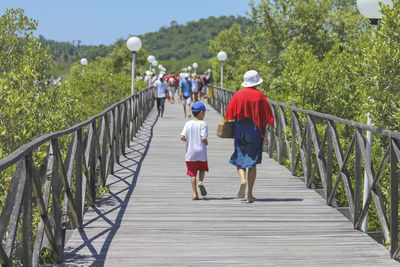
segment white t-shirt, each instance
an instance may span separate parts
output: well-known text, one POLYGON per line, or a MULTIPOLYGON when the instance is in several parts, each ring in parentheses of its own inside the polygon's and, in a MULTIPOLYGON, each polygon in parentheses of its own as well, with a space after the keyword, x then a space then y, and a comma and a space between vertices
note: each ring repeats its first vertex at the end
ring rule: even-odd
POLYGON ((205 122, 200 120, 191 120, 186 123, 181 133, 181 135, 185 136, 187 140, 186 143, 186 152, 185 161, 207 161, 207 150, 205 145, 202 140, 208 138, 208 128, 205 122))
POLYGON ((155 89, 155 97, 157 98, 161 98, 166 97, 166 90, 167 86, 166 82, 162 82, 159 80, 158 80, 154 83, 155 89))

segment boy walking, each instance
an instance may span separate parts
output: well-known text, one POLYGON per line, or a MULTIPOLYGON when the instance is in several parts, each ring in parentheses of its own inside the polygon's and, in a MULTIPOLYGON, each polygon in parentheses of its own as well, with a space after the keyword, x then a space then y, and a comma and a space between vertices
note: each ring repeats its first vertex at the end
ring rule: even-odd
POLYGON ((206 110, 207 110, 202 102, 197 102, 192 105, 192 111, 194 119, 187 122, 186 123, 181 133, 181 140, 186 142, 186 155, 185 157, 187 169, 187 173, 190 177, 193 191, 193 195, 192 200, 197 200, 199 199, 197 191, 196 180, 197 173, 199 170, 199 181, 198 186, 200 190, 202 196, 206 196, 207 192, 205 188, 203 183, 205 174, 205 171, 208 171, 207 155, 207 151, 206 147, 208 144, 208 128, 204 120, 206 110))

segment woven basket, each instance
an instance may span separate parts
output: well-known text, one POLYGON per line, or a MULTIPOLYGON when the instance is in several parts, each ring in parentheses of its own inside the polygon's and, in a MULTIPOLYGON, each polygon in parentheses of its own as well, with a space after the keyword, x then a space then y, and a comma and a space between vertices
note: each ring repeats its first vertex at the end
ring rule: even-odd
POLYGON ((217 136, 223 138, 233 138, 234 136, 234 120, 221 119, 218 124, 217 131, 217 136))

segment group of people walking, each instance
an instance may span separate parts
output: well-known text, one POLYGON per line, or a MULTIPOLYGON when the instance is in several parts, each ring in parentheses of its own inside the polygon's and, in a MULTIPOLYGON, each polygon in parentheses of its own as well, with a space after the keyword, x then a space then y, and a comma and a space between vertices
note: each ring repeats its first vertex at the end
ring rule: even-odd
MULTIPOLYGON (((255 70, 250 70, 244 74, 243 88, 234 94, 228 106, 225 115, 225 119, 234 120, 234 151, 229 162, 236 167, 240 180, 240 185, 237 195, 245 203, 253 203, 256 199, 253 194, 253 189, 256 178, 256 165, 261 163, 262 157, 262 151, 267 124, 274 126, 274 118, 270 107, 264 94, 256 88, 263 81, 255 70), (248 190, 246 198, 246 186, 248 190)), ((205 189, 204 180, 205 174, 208 170, 207 152, 208 138, 208 127, 204 120, 205 116, 207 110, 202 102, 195 102, 192 107, 193 120, 187 121, 181 133, 180 137, 182 141, 186 142, 186 154, 185 158, 187 169, 187 174, 191 179, 191 183, 193 191, 192 200, 199 200, 197 188, 198 187, 202 196, 207 196, 207 190, 205 189), (198 173, 199 181, 195 180, 198 173)))
POLYGON ((153 86, 159 117, 163 117, 165 106, 165 100, 169 101, 173 105, 175 102, 175 96, 178 91, 178 97, 177 101, 183 104, 184 117, 191 117, 191 105, 193 101, 198 101, 207 97, 207 86, 212 82, 211 78, 212 78, 211 74, 208 70, 203 75, 199 75, 186 73, 185 69, 178 75, 174 73, 169 74, 171 75, 159 74, 154 82, 148 74, 144 79, 148 84, 149 86, 153 86))

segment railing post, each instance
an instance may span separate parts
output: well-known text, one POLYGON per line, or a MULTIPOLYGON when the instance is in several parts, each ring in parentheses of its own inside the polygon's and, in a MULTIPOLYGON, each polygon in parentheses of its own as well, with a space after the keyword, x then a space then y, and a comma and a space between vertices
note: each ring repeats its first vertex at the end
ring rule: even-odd
POLYGON ((393 138, 391 138, 390 143, 390 186, 391 184, 390 191, 390 224, 391 242, 390 253, 392 258, 396 258, 398 253, 398 215, 399 217, 398 210, 399 201, 398 196, 399 169, 398 167, 399 161, 396 155, 395 150, 395 145, 397 148, 399 147, 397 141, 393 138))
POLYGON ((76 135, 77 140, 77 144, 75 164, 75 173, 76 177, 75 184, 76 189, 75 204, 76 208, 77 206, 78 214, 78 219, 79 223, 77 227, 80 228, 82 227, 83 223, 84 206, 84 202, 83 195, 85 191, 82 186, 83 182, 83 168, 82 170, 83 162, 83 154, 82 133, 82 128, 77 130, 76 135))
MULTIPOLYGON (((277 115, 278 122, 278 136, 279 140, 277 148, 278 152, 279 164, 283 165, 284 152, 283 135, 283 126, 284 122, 283 122, 281 117, 279 113, 279 115, 277 115)), ((279 107, 278 106, 279 112, 280 114, 282 112, 282 109, 279 107)))
POLYGON ((23 204, 23 225, 22 229, 23 233, 22 237, 23 265, 26 266, 32 266, 33 246, 33 233, 32 222, 33 218, 32 213, 32 189, 33 191, 32 185, 33 171, 32 166, 33 162, 32 153, 29 153, 25 158, 26 179, 24 191, 23 204))
POLYGON ((292 140, 291 153, 292 157, 291 166, 291 171, 293 176, 296 176, 297 172, 296 171, 296 160, 297 148, 296 143, 297 137, 295 125, 295 116, 293 112, 292 111, 291 118, 291 122, 292 140))
MULTIPOLYGON (((354 222, 353 220, 354 227, 357 222, 361 213, 361 173, 362 169, 361 164, 361 149, 358 141, 355 144, 355 157, 354 178, 354 222)), ((360 134, 362 134, 360 130, 356 129, 360 134)), ((359 138, 358 136, 355 138, 359 138)), ((367 163, 364 164, 367 165, 367 163)))
POLYGON ((307 137, 306 144, 306 170, 304 170, 305 173, 306 185, 308 185, 311 178, 312 166, 312 157, 311 148, 312 144, 311 131, 309 124, 309 116, 307 116, 306 125, 305 124, 306 130, 306 139, 307 137))
POLYGON ((327 194, 326 199, 328 205, 329 199, 330 194, 331 196, 332 190, 332 179, 333 159, 333 148, 331 132, 332 132, 331 128, 331 124, 328 122, 327 126, 328 128, 327 147, 327 152, 326 171, 326 190, 327 194))

